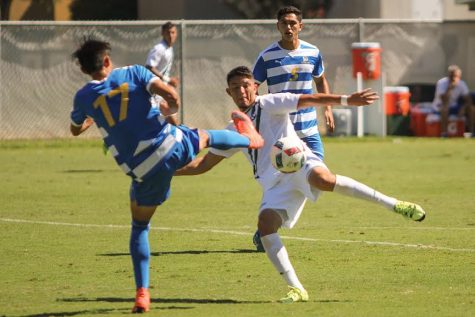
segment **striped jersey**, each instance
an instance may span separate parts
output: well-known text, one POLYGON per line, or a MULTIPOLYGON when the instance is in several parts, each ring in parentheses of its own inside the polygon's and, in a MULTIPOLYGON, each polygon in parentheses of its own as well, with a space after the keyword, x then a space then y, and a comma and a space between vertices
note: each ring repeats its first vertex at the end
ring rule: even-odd
POLYGON ((159 79, 143 66, 135 65, 112 70, 108 77, 101 81, 95 80, 90 81, 76 93, 71 114, 71 121, 74 126, 81 126, 87 117, 94 119, 106 145, 118 164, 125 173, 138 181, 143 180, 167 158, 171 155, 174 145, 181 140, 182 132, 174 126, 167 123, 164 117, 160 115, 159 109, 151 106, 149 88, 152 82, 159 79))
MULTIPOLYGON (((302 94, 309 94, 313 93, 313 77, 318 77, 322 76, 324 69, 322 58, 319 49, 315 46, 299 39, 299 47, 294 50, 288 50, 284 49, 276 42, 272 44, 261 52, 257 59, 253 68, 253 75, 256 82, 260 84, 266 81, 269 93, 288 92, 302 94)), ((290 118, 299 137, 302 138, 317 134, 319 134, 316 110, 313 107, 304 109, 290 114, 290 118)))

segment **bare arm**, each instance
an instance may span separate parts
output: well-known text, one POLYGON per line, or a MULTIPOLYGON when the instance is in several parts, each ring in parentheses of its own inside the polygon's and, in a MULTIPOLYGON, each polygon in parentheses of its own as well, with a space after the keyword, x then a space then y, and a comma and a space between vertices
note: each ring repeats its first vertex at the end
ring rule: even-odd
MULTIPOLYGON (((338 105, 342 104, 342 99, 346 96, 342 95, 328 94, 317 93, 315 94, 301 94, 297 105, 297 109, 307 108, 316 105, 326 106, 331 105, 338 105)), ((366 89, 359 92, 355 92, 348 96, 347 96, 347 102, 348 106, 357 106, 370 105, 375 101, 379 99, 379 97, 376 92, 374 92, 370 89, 366 89)))
POLYGON ((93 119, 88 117, 86 119, 81 126, 70 125, 70 130, 73 136, 77 136, 81 134, 87 130, 90 126, 94 124, 94 120, 93 119))
MULTIPOLYGON (((330 94, 330 88, 327 80, 324 74, 321 75, 323 76, 316 78, 318 77, 314 77, 314 81, 318 92, 321 93, 330 94)), ((331 105, 327 105, 324 110, 325 122, 330 132, 334 132, 335 124, 331 105)))
POLYGON ((163 97, 166 102, 160 102, 160 111, 163 115, 168 116, 172 115, 178 112, 180 100, 179 102, 179 96, 175 89, 167 84, 160 80, 154 80, 150 86, 150 92, 153 94, 157 94, 163 97))
POLYGON ((151 71, 152 73, 158 77, 163 80, 163 75, 159 72, 157 68, 149 65, 145 65, 145 67, 151 71))
POLYGON ((187 165, 176 171, 174 175, 176 176, 189 175, 195 175, 202 174, 210 170, 226 157, 220 156, 209 152, 205 155, 197 158, 192 161, 187 165))
MULTIPOLYGON (((155 67, 149 65, 145 65, 146 68, 150 70, 153 74, 160 78, 160 79, 165 81, 165 79, 162 73, 155 67)), ((172 86, 176 89, 179 85, 179 78, 175 77, 170 77, 167 84, 172 86)))

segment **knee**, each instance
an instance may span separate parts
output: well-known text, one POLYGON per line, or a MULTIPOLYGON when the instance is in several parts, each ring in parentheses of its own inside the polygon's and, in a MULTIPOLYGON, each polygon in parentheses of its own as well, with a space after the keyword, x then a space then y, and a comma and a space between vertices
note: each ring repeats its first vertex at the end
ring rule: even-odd
POLYGON ((209 145, 209 135, 207 131, 202 129, 198 129, 199 140, 199 144, 200 150, 207 148, 209 145))
POLYGON ((308 180, 311 186, 318 188, 319 190, 326 191, 333 191, 336 181, 336 176, 327 169, 323 168, 316 168, 311 171, 311 172, 308 180))
POLYGON ((262 237, 263 236, 268 235, 274 233, 276 233, 282 224, 282 219, 279 214, 275 211, 271 209, 265 209, 260 212, 258 219, 258 229, 262 237))
POLYGON ((141 223, 146 223, 150 222, 151 219, 157 207, 158 206, 139 206, 136 201, 131 201, 131 212, 132 220, 141 223))

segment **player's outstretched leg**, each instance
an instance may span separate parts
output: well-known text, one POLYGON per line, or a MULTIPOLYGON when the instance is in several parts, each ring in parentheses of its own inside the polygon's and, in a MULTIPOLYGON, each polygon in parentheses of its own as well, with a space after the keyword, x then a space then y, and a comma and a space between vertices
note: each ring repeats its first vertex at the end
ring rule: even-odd
POLYGON ((333 191, 349 196, 355 197, 378 203, 408 219, 416 221, 423 221, 426 214, 422 207, 414 203, 397 200, 397 199, 383 194, 366 185, 345 176, 340 175, 336 175, 336 182, 333 191))
POLYGON ((132 313, 141 313, 148 312, 150 309, 150 297, 149 290, 146 288, 140 288, 136 290, 135 304, 132 310, 132 313))
POLYGON ((250 139, 250 144, 249 148, 256 149, 260 148, 264 145, 264 141, 262 137, 256 130, 250 118, 244 113, 238 110, 234 110, 231 115, 232 119, 237 130, 240 134, 244 135, 250 139))

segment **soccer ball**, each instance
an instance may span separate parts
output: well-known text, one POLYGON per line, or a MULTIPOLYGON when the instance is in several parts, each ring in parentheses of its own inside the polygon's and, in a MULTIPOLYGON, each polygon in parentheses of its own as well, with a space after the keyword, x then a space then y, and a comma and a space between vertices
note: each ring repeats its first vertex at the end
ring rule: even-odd
POLYGON ((284 173, 292 173, 298 171, 304 164, 306 160, 305 148, 302 141, 295 137, 283 137, 276 141, 273 146, 271 150, 271 161, 274 168, 284 173))

